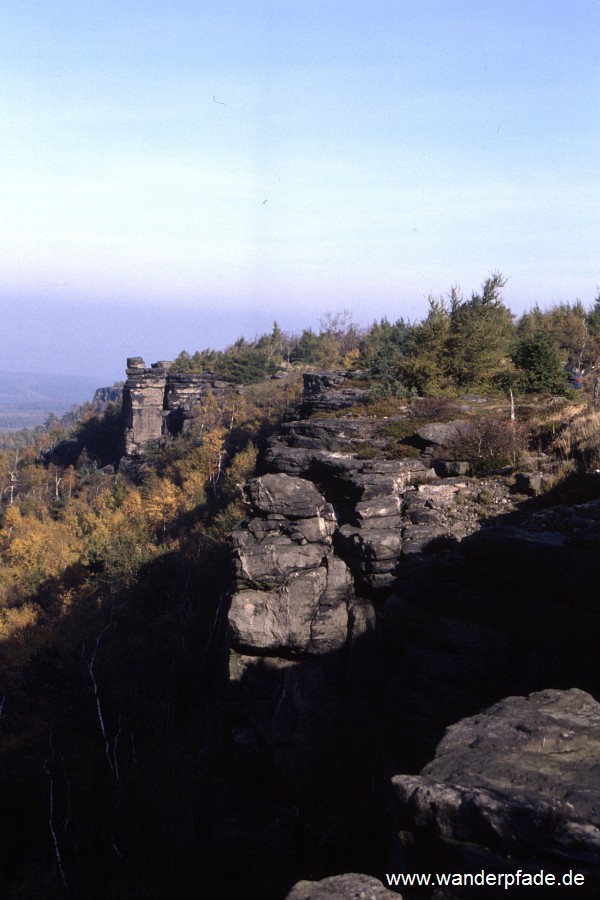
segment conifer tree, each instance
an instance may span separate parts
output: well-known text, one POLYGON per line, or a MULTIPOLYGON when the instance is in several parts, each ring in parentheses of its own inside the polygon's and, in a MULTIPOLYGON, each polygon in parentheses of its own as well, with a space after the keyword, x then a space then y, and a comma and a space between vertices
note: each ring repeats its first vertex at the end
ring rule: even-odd
POLYGON ((539 392, 564 393, 566 386, 565 376, 557 350, 549 334, 544 330, 540 329, 531 336, 524 336, 519 339, 512 355, 513 360, 520 372, 519 387, 526 392, 539 392))
POLYGON ((513 316, 502 300, 501 291, 507 281, 498 273, 493 273, 484 283, 480 294, 473 293, 469 300, 463 301, 456 288, 451 292, 448 337, 445 348, 447 373, 460 389, 488 386, 507 366, 510 347, 514 334, 513 316))
POLYGON ((447 374, 446 349, 449 335, 450 319, 448 308, 444 298, 437 299, 430 295, 428 299, 429 309, 426 319, 415 327, 413 348, 410 356, 401 366, 402 376, 408 387, 416 389, 421 394, 445 392, 451 385, 447 374))

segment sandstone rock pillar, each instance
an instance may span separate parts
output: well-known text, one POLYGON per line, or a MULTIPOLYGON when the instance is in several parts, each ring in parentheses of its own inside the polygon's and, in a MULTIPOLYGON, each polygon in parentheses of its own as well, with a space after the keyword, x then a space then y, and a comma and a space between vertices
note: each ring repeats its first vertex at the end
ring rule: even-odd
POLYGON ((166 378, 170 363, 166 362, 155 363, 148 369, 140 356, 127 359, 127 380, 123 389, 124 443, 124 452, 126 456, 136 456, 141 454, 146 443, 162 436, 165 401, 166 378))

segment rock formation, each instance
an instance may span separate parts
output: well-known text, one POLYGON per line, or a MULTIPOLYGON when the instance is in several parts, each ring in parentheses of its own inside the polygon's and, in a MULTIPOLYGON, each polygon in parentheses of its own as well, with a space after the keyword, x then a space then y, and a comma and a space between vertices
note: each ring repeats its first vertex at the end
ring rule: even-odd
MULTIPOLYGON (((289 855, 298 844, 328 849, 330 866, 347 866, 361 846, 355 835, 365 824, 372 791, 383 790, 386 772, 393 775, 393 805, 397 831, 415 842, 411 858, 401 838, 389 871, 428 871, 427 854, 433 846, 440 865, 458 841, 454 862, 468 872, 474 864, 504 865, 510 853, 582 865, 592 879, 599 863, 595 754, 597 706, 584 691, 597 692, 600 649, 597 556, 600 539, 600 502, 542 510, 516 494, 507 477, 469 478, 469 464, 448 455, 436 459, 437 447, 448 445, 467 420, 415 428, 425 452, 389 458, 389 445, 379 439, 390 421, 330 415, 349 406, 354 386, 337 373, 306 376, 304 402, 289 414, 263 455, 263 473, 244 487, 248 516, 230 537, 234 583, 229 614, 230 719, 239 765, 273 771, 288 799, 289 855), (563 773, 573 792, 558 797, 567 748, 578 746, 579 775, 563 773), (446 728, 459 721, 421 776, 412 775, 431 757, 446 728), (511 787, 509 761, 527 749, 511 787), (478 764, 477 747, 489 748, 487 769, 478 764), (527 781, 526 764, 539 771, 538 781, 527 781), (498 704, 478 718, 468 719, 489 704, 498 704), (576 780, 583 786, 573 810, 576 780), (365 443, 377 457, 363 459, 365 443)), ((346 885, 325 882, 299 884, 289 897, 349 896, 346 885)), ((537 482, 520 479, 530 495, 537 493, 537 482)), ((327 863, 319 856, 318 872, 327 875, 327 863)))
POLYGON ((167 368, 156 363, 149 370, 141 357, 127 359, 127 379, 123 391, 123 413, 125 426, 124 445, 125 456, 132 456, 140 454, 146 442, 157 439, 163 434, 164 406, 167 368))
POLYGON ((122 389, 116 385, 111 387, 103 387, 96 389, 92 401, 92 405, 97 408, 102 410, 106 407, 108 403, 118 403, 122 397, 122 389))
MULTIPOLYGON (((221 779, 218 820, 224 851, 253 861, 255 886, 247 895, 282 897, 297 877, 311 877, 296 887, 290 897, 351 896, 347 891, 389 892, 364 876, 315 880, 363 862, 367 872, 429 870, 428 854, 446 871, 451 858, 456 867, 526 865, 528 859, 579 866, 595 886, 599 861, 595 753, 598 711, 590 696, 599 693, 600 622, 597 561, 600 544, 600 501, 544 508, 535 499, 548 485, 543 471, 480 479, 472 477, 470 461, 456 457, 470 430, 469 406, 482 398, 465 399, 464 418, 425 424, 401 406, 390 419, 354 414, 366 396, 360 381, 339 372, 306 374, 303 401, 288 414, 262 453, 260 474, 243 488, 248 517, 229 535, 232 575, 228 622, 229 689, 226 716, 233 745, 221 779), (393 775, 392 804, 397 850, 387 864, 380 848, 386 844, 381 803, 388 775, 393 775), (270 860, 277 860, 267 889, 263 877, 270 860), (389 440, 396 432, 409 435, 407 442, 389 440), (439 745, 435 760, 419 773, 439 745)), ((166 441, 184 432, 211 392, 219 399, 228 387, 211 376, 173 373, 164 361, 147 368, 141 358, 131 358, 123 391, 123 448, 128 458, 142 455, 147 441, 166 441)), ((59 449, 69 460, 80 448, 67 444, 59 449)))
POLYGON ((350 573, 343 561, 332 554, 331 536, 336 527, 333 507, 325 501, 311 482, 284 474, 274 474, 255 479, 246 486, 250 510, 255 516, 231 535, 238 588, 231 601, 230 620, 233 645, 238 650, 249 649, 284 653, 321 655, 343 647, 348 639, 354 594, 350 573))
POLYGON ((146 442, 170 438, 184 432, 188 422, 193 418, 195 406, 201 406, 210 392, 220 397, 229 385, 216 379, 212 373, 176 373, 171 371, 172 362, 166 361, 154 362, 149 369, 141 357, 132 357, 127 360, 127 378, 123 390, 123 407, 124 431, 122 452, 127 458, 142 455, 146 442))
POLYGON ((250 516, 230 537, 236 589, 232 597, 229 615, 231 646, 230 672, 233 690, 238 685, 245 701, 237 705, 245 723, 243 740, 272 747, 278 769, 295 779, 316 763, 315 753, 326 734, 330 734, 344 701, 344 670, 348 664, 352 643, 375 626, 372 605, 356 597, 351 574, 345 562, 334 554, 331 535, 337 527, 334 510, 310 481, 285 474, 270 474, 251 480, 245 487, 250 516))
POLYGON ((301 413, 318 411, 325 412, 332 412, 348 408, 365 400, 367 396, 367 391, 360 387, 360 383, 355 380, 350 373, 343 371, 335 372, 307 372, 304 376, 304 393, 301 413))

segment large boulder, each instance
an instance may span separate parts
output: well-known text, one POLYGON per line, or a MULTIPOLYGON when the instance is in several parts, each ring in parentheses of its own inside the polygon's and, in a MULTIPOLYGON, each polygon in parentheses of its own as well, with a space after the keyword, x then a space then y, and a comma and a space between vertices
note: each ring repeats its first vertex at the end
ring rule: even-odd
POLYGON ((469 434, 472 427, 470 423, 466 420, 462 419, 444 423, 432 423, 421 426, 417 431, 417 435, 424 441, 429 444, 439 447, 450 447, 462 438, 466 438, 469 434))
POLYGON ((271 472, 288 474, 294 476, 307 476, 312 470, 316 459, 320 455, 318 451, 304 448, 292 447, 278 440, 271 439, 265 454, 265 464, 271 472))
POLYGON ((331 519, 332 510, 313 483, 307 480, 285 474, 270 474, 250 480, 245 487, 245 492, 248 498, 253 514, 261 516, 282 515, 290 519, 303 518, 311 518, 325 512, 331 519))
POLYGON ((304 540, 294 540, 291 536, 275 531, 266 534, 261 538, 257 538, 249 529, 239 529, 232 533, 230 541, 235 553, 234 563, 236 580, 246 582, 250 585, 271 586, 283 585, 289 576, 320 566, 324 555, 325 546, 322 542, 308 543, 304 540))
POLYGON ((287 896, 286 900, 380 900, 380 898, 396 898, 396 900, 402 900, 399 894, 389 890, 376 878, 363 874, 350 873, 329 877, 317 882, 311 881, 304 881, 298 882, 287 896))
POLYGON ((417 871, 426 856, 430 870, 448 871, 453 868, 465 872, 484 867, 491 871, 513 872, 544 868, 560 877, 570 869, 585 876, 585 892, 578 890, 576 896, 597 897, 600 891, 600 707, 590 695, 578 689, 546 690, 523 697, 510 697, 449 728, 434 757, 419 776, 399 775, 392 779, 399 852, 394 864, 400 860, 417 871))
POLYGON ((349 572, 343 562, 329 556, 325 564, 303 572, 292 572, 279 588, 269 591, 251 589, 237 592, 232 599, 229 615, 230 630, 233 646, 254 649, 323 654, 344 646, 348 637, 349 614, 347 600, 354 592, 349 572))

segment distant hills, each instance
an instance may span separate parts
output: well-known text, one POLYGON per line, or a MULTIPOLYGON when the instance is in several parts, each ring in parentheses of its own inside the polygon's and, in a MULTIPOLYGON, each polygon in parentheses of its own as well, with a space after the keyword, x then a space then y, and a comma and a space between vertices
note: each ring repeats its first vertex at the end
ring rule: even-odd
POLYGON ((36 426, 44 423, 49 414, 60 416, 67 412, 73 405, 92 400, 95 390, 103 385, 101 379, 67 375, 5 372, 0 371, 0 432, 36 426))

